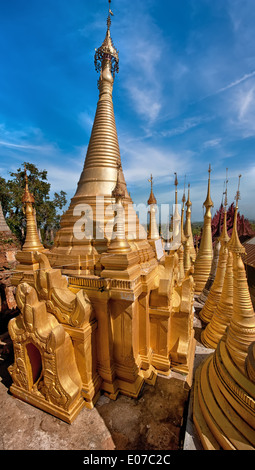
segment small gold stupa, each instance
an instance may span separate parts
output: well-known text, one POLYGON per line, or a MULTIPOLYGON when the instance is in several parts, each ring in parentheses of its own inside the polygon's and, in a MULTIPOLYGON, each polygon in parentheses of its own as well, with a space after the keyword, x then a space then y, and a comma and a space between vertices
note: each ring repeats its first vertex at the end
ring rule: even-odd
POLYGON ((192 228, 191 221, 191 211, 192 203, 190 197, 190 182, 188 185, 188 195, 186 203, 186 219, 184 229, 184 233, 185 237, 189 239, 189 246, 192 262, 194 262, 196 258, 196 251, 194 245, 192 228))
POLYGON ((204 203, 205 211, 204 220, 203 231, 199 248, 196 259, 194 265, 194 273, 195 291, 195 295, 199 296, 201 293, 207 281, 208 277, 210 273, 213 256, 212 240, 211 221, 211 209, 213 205, 210 192, 211 178, 211 168, 210 164, 208 172, 209 174, 207 195, 206 199, 204 203))
MULTIPOLYGON (((193 419, 204 448, 212 450, 218 449, 233 450, 255 450, 255 407, 254 364, 255 315, 252 305, 244 265, 242 259, 243 248, 238 237, 235 217, 233 234, 229 243, 229 249, 233 257, 233 313, 225 333, 219 341, 216 350, 199 367, 196 373, 193 410, 193 419)), ((236 199, 238 203, 239 195, 239 190, 236 199)))
MULTIPOLYGON (((221 244, 221 238, 220 240, 221 230, 221 214, 220 214, 218 223, 217 232, 215 235, 215 242, 213 252, 213 257, 210 274, 203 290, 197 299, 198 302, 202 305, 204 305, 206 301, 209 294, 210 290, 213 285, 217 271, 218 264, 221 244)), ((226 184, 225 190, 223 193, 223 197, 225 194, 225 199, 224 204, 225 208, 223 226, 224 224, 223 230, 225 230, 226 235, 228 239, 227 233, 226 222, 227 198, 227 192, 228 178, 227 180, 228 169, 226 169, 226 177, 225 186, 226 184)))
POLYGON ((149 218, 149 222, 148 239, 149 243, 155 248, 155 241, 160 239, 160 237, 157 224, 156 215, 157 205, 157 201, 153 192, 153 177, 152 174, 149 180, 151 184, 151 190, 149 198, 147 202, 149 206, 149 212, 150 210, 149 218))
POLYGON ((201 320, 205 323, 209 323, 214 313, 221 296, 225 275, 228 256, 228 250, 227 246, 229 241, 229 237, 227 231, 227 200, 225 200, 224 222, 222 232, 217 240, 220 244, 219 257, 215 276, 214 280, 203 307, 199 314, 201 320))

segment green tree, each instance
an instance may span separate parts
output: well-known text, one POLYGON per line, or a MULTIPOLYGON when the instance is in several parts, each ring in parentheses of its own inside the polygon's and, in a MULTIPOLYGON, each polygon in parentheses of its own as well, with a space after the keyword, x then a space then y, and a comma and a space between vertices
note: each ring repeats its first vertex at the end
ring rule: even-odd
POLYGON ((28 179, 29 191, 34 195, 37 225, 44 243, 51 243, 53 240, 53 235, 59 227, 61 215, 60 211, 63 209, 67 201, 65 192, 55 193, 53 199, 50 198, 50 184, 47 180, 47 171, 38 169, 33 163, 25 162, 22 168, 18 168, 16 172, 10 172, 11 179, 7 181, 0 177, 0 194, 3 210, 8 224, 13 232, 23 244, 25 239, 26 227, 26 223, 22 201, 22 197, 24 193, 25 185, 25 168, 26 168, 28 179))

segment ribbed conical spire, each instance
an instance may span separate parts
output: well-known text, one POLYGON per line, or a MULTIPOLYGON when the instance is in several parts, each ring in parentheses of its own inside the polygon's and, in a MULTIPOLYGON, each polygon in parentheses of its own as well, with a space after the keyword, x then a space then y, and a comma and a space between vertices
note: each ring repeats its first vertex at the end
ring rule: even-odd
POLYGON ((149 227, 148 234, 148 240, 156 240, 160 238, 159 235, 156 219, 156 209, 155 207, 157 203, 157 201, 153 192, 153 177, 152 174, 149 180, 151 184, 151 189, 150 196, 148 200, 148 204, 150 207, 149 227))
MULTIPOLYGON (((127 189, 121 165, 121 160, 112 99, 113 86, 115 73, 119 70, 119 59, 118 52, 113 44, 110 31, 112 13, 109 8, 106 36, 101 46, 95 52, 95 66, 100 75, 98 82, 99 98, 83 170, 80 177, 75 195, 72 199, 69 208, 61 220, 61 228, 56 236, 51 254, 51 263, 63 265, 64 257, 69 265, 73 264, 72 272, 76 272, 94 265, 102 253, 107 251, 112 236, 106 228, 113 222, 114 214, 108 209, 108 205, 116 203, 112 193, 116 185, 117 180, 123 191, 123 197, 121 201, 125 214, 125 235, 128 240, 143 240, 143 246, 144 254, 148 248, 147 260, 153 257, 152 249, 146 241, 146 234, 144 229, 140 224, 127 189), (85 231, 80 230, 83 224, 79 222, 85 210, 89 211, 84 216, 84 224, 90 225, 92 233, 90 237, 85 236, 85 231)), ((140 249, 137 244, 134 249, 140 249)))
POLYGON ((221 296, 211 320, 204 330, 203 335, 203 342, 207 347, 212 348, 216 348, 218 343, 222 337, 225 333, 226 329, 229 324, 232 317, 233 311, 233 256, 231 252, 232 251, 228 251, 228 256, 226 269, 221 296))
POLYGON ((175 173, 175 179, 174 183, 175 187, 175 202, 173 216, 173 234, 172 249, 174 250, 179 248, 181 244, 181 217, 179 213, 178 206, 178 184, 177 173, 175 173))
POLYGON ((227 185, 228 181, 226 177, 226 185, 224 207, 225 205, 223 228, 219 239, 221 244, 225 246, 228 252, 226 268, 225 269, 225 273, 221 295, 211 319, 209 323, 202 334, 203 338, 203 342, 207 347, 214 348, 216 347, 231 319, 233 310, 233 260, 231 251, 228 248, 230 240, 227 231, 227 185))
POLYGON ((179 281, 182 282, 185 276, 185 268, 184 264, 185 248, 186 238, 184 232, 184 215, 186 198, 185 193, 185 182, 184 185, 184 190, 182 200, 181 220, 181 243, 178 251, 179 259, 179 281))
POLYGON ((182 200, 182 204, 181 219, 181 239, 183 246, 184 244, 186 239, 185 235, 184 226, 184 221, 185 205, 186 201, 185 188, 185 182, 184 184, 184 188, 182 200))
POLYGON ((233 313, 227 333, 226 345, 229 353, 233 361, 240 370, 244 373, 246 372, 245 366, 245 362, 247 355, 249 346, 255 339, 255 315, 250 296, 245 269, 242 259, 242 254, 245 250, 239 239, 237 229, 237 222, 238 202, 240 198, 239 185, 240 187, 240 174, 238 189, 236 197, 236 202, 233 232, 228 246, 233 255, 234 292, 233 293, 233 313))
POLYGON ((185 237, 189 237, 189 241, 190 253, 193 261, 194 261, 196 257, 196 251, 194 245, 192 229, 191 220, 191 211, 192 203, 190 197, 190 182, 188 185, 188 193, 186 205, 186 219, 185 223, 184 230, 185 237))
POLYGON ((221 223, 221 215, 219 219, 217 234, 218 235, 215 242, 214 253, 211 270, 206 286, 210 279, 212 279, 212 283, 205 300, 204 306, 200 313, 200 318, 206 323, 210 322, 220 299, 224 281, 226 269, 228 254, 227 245, 229 238, 227 232, 227 225, 226 221, 227 217, 227 180, 226 180, 225 203, 224 215, 224 219, 222 231, 220 231, 221 223), (216 268, 213 274, 214 263, 216 264, 216 268), (215 250, 219 251, 215 255, 215 250), (215 257, 218 258, 216 263, 215 257))
POLYGON ((208 277, 210 273, 213 256, 212 242, 211 221, 211 207, 213 207, 213 204, 210 193, 211 176, 211 167, 209 164, 209 173, 207 195, 206 199, 204 203, 205 209, 203 232, 202 235, 199 249, 194 266, 195 294, 200 295, 207 281, 208 277))
POLYGON ((26 218, 26 235, 25 242, 22 248, 22 251, 40 251, 44 250, 44 248, 40 241, 38 233, 36 221, 35 217, 35 213, 33 205, 35 201, 34 196, 30 192, 28 186, 28 180, 25 166, 25 190, 22 199, 22 204, 23 202, 26 218))

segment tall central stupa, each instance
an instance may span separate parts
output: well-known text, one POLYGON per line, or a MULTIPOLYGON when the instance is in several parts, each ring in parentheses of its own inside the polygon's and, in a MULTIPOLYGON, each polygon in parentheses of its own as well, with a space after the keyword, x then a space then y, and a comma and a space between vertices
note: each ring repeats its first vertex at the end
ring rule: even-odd
POLYGON ((84 167, 79 180, 76 192, 71 201, 69 208, 61 218, 61 227, 55 238, 54 245, 50 255, 51 263, 64 269, 67 274, 81 274, 90 272, 97 263, 100 254, 106 251, 112 235, 111 228, 114 218, 109 206, 116 202, 113 192, 118 181, 118 185, 122 190, 122 205, 125 210, 125 234, 130 244, 131 249, 137 251, 141 254, 141 260, 147 261, 154 256, 152 248, 146 240, 146 234, 143 228, 139 223, 131 198, 128 192, 122 168, 112 97, 115 73, 119 71, 119 55, 113 43, 110 32, 112 12, 109 7, 106 36, 101 46, 96 50, 94 59, 96 71, 100 73, 98 82, 99 98, 90 139, 87 151, 84 167))
MULTIPOLYGON (((140 224, 127 189, 122 168, 113 108, 112 95, 115 74, 118 70, 119 57, 111 38, 110 30, 112 13, 109 7, 106 36, 101 47, 95 51, 95 68, 100 74, 98 83, 99 98, 83 170, 74 196, 67 211, 63 216, 52 250, 39 250, 37 241, 36 230, 27 231, 32 222, 29 218, 30 199, 26 200, 27 232, 30 236, 29 246, 34 252, 24 250, 19 253, 21 263, 15 273, 15 283, 21 295, 21 305, 27 297, 28 312, 43 308, 63 326, 65 333, 71 337, 74 351, 65 357, 65 343, 62 348, 64 352, 56 366, 52 362, 51 380, 56 382, 65 374, 64 387, 69 391, 71 369, 69 363, 74 356, 81 382, 72 375, 78 387, 78 402, 70 402, 70 414, 66 417, 65 402, 57 403, 56 407, 50 407, 51 412, 72 420, 80 404, 79 393, 84 398, 87 407, 92 407, 102 391, 115 400, 119 392, 134 398, 138 396, 144 383, 154 384, 158 373, 168 376, 171 369, 185 374, 188 384, 192 374, 195 346, 193 323, 193 298, 194 288, 192 276, 187 271, 184 278, 179 275, 179 260, 177 250, 171 250, 169 254, 163 252, 160 238, 154 229, 150 231, 148 241, 146 232, 140 224)), ((50 410, 40 391, 42 379, 48 383, 49 370, 36 352, 41 372, 40 379, 35 385, 31 379, 31 390, 27 393, 26 382, 16 374, 30 375, 31 366, 26 354, 25 374, 17 363, 14 367, 13 377, 17 387, 13 390, 19 396, 44 409, 50 410)), ((31 342, 30 354, 33 361, 37 345, 31 335, 29 322, 24 335, 16 335, 16 328, 12 337, 19 355, 23 353, 25 333, 31 342)), ((27 308, 24 304, 24 314, 27 319, 27 308)), ((60 331, 64 340, 63 329, 56 327, 60 331)), ((155 206, 155 198, 149 201, 155 206)))

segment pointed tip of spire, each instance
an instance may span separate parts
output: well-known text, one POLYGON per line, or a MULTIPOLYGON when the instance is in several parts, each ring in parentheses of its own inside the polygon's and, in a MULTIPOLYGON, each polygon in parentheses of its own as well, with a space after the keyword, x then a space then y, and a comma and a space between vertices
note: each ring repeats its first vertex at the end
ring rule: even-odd
POLYGON ((209 168, 208 171, 209 175, 208 180, 208 187, 207 196, 205 201, 203 205, 207 208, 213 207, 214 206, 213 202, 211 198, 210 191, 211 174, 211 164, 209 164, 209 168))
POLYGON ((233 229, 232 233, 231 238, 228 244, 228 248, 233 252, 238 253, 245 253, 245 249, 241 243, 238 235, 237 226, 238 203, 240 199, 240 180, 242 175, 239 175, 238 189, 236 195, 235 200, 236 198, 236 203, 234 217, 233 229))
POLYGON ((96 71, 99 72, 101 71, 103 61, 106 57, 111 60, 111 70, 113 77, 119 72, 119 54, 113 43, 110 33, 111 21, 111 16, 113 16, 113 13, 110 7, 111 0, 107 0, 109 1, 109 7, 107 21, 107 29, 106 36, 103 43, 99 48, 95 50, 94 62, 96 71))
POLYGON ((154 195, 153 190, 153 177, 151 173, 151 176, 149 180, 148 180, 151 184, 151 191, 150 196, 147 202, 149 204, 147 205, 157 204, 157 201, 154 195))
POLYGON ((25 179, 25 188, 24 193, 22 198, 22 202, 23 204, 28 203, 34 203, 35 201, 33 194, 29 191, 28 183, 28 179, 26 165, 24 165, 25 179))
POLYGON ((224 204, 225 212, 227 211, 227 206, 228 202, 227 198, 227 194, 228 178, 228 168, 226 168, 226 174, 225 187, 225 191, 223 192, 223 196, 225 196, 224 200, 224 204))
POLYGON ((224 218, 223 227, 219 238, 220 242, 227 244, 230 240, 230 238, 228 234, 227 227, 227 212, 225 209, 224 214, 224 218))
POLYGON ((190 198, 190 183, 188 183, 188 195, 186 205, 189 209, 192 205, 190 198))

